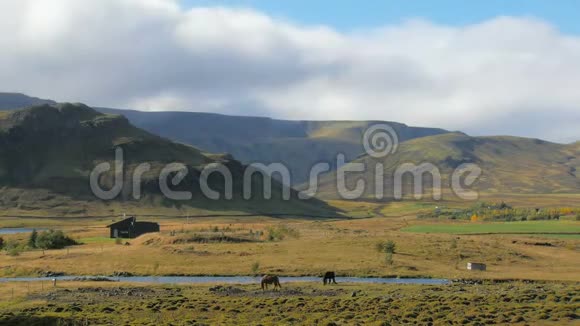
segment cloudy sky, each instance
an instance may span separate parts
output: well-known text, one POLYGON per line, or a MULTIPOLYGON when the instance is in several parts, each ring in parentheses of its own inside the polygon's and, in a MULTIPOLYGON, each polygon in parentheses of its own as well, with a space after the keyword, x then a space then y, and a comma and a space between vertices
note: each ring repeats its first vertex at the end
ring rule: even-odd
POLYGON ((320 1, 314 7, 305 1, 82 0, 0 0, 0 91, 13 91, 60 101, 78 101, 92 105, 151 110, 187 110, 294 119, 386 120, 465 131, 474 135, 510 134, 566 142, 580 140, 580 25, 573 16, 580 12, 580 6, 572 1, 561 1, 559 6, 533 0, 506 7, 493 0, 476 8, 461 1, 444 0, 441 6, 403 5, 393 1, 343 2, 320 1))

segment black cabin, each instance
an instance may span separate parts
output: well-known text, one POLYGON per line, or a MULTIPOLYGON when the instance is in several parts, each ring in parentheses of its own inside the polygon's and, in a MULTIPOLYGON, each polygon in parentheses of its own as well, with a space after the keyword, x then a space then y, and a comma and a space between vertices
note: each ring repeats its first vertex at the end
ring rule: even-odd
POLYGON ((110 228, 110 238, 135 238, 141 235, 146 233, 159 232, 160 230, 159 224, 154 222, 137 222, 135 217, 130 217, 106 226, 110 228))

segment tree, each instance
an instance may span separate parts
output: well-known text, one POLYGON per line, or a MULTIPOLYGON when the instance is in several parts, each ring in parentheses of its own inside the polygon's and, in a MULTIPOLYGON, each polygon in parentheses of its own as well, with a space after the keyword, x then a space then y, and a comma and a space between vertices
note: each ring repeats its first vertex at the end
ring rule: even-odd
POLYGON ((37 236, 36 241, 36 248, 45 249, 61 249, 67 246, 74 245, 78 243, 66 235, 61 231, 49 230, 41 233, 37 236))
POLYGON ((393 257, 392 253, 386 253, 385 260, 386 264, 389 265, 393 265, 393 257))
POLYGON ((28 247, 33 249, 36 248, 36 241, 38 237, 38 233, 35 228, 33 230, 29 237, 28 243, 28 247))
POLYGON ((384 244, 384 251, 388 254, 394 254, 396 250, 396 245, 394 241, 390 240, 384 244))

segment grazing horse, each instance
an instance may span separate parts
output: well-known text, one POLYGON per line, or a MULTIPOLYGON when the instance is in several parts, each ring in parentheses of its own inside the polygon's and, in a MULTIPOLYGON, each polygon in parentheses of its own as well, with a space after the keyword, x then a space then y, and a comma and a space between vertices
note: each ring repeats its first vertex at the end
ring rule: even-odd
POLYGON ((279 283, 279 278, 276 276, 268 275, 264 275, 261 280, 261 286, 262 290, 266 290, 268 288, 268 284, 273 284, 274 286, 274 290, 278 289, 276 288, 281 288, 280 281, 279 283))
POLYGON ((334 283, 332 284, 337 284, 335 278, 335 273, 333 272, 326 272, 324 275, 323 279, 323 283, 324 285, 334 283))

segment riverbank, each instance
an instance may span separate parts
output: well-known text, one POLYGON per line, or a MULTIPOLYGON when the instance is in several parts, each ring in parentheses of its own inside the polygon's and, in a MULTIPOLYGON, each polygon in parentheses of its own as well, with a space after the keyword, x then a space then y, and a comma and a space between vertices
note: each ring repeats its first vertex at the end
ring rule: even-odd
MULTIPOLYGON (((25 282, 82 281, 101 281, 135 283, 160 284, 211 284, 215 283, 228 284, 259 284, 261 277, 257 276, 128 276, 116 277, 94 276, 53 276, 51 277, 28 277, 6 278, 0 278, 0 283, 25 282)), ((386 284, 418 284, 431 285, 435 284, 439 285, 450 284, 450 280, 442 279, 420 278, 375 278, 369 277, 365 278, 351 277, 337 277, 336 281, 340 283, 386 284)), ((317 283, 321 282, 321 278, 312 276, 302 277, 280 276, 280 281, 284 283, 289 283, 304 282, 317 283)))

